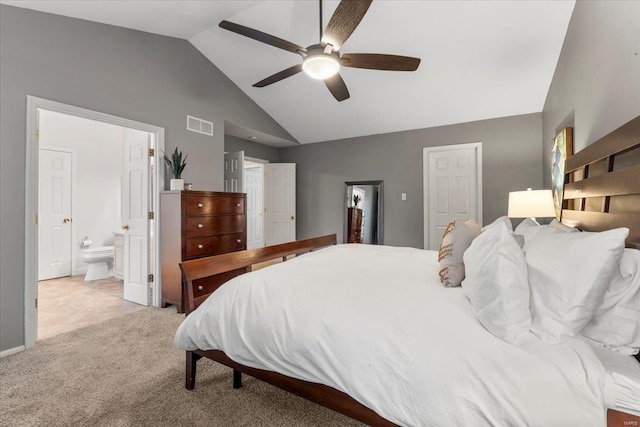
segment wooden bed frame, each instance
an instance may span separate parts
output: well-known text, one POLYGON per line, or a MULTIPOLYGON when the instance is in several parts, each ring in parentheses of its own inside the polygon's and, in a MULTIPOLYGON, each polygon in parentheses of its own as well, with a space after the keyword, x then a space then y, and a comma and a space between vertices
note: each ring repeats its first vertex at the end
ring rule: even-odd
MULTIPOLYGON (((562 222, 589 231, 599 231, 624 226, 631 230, 626 246, 640 249, 640 116, 633 120, 568 159, 565 165, 565 206, 562 212, 562 222), (569 200, 574 200, 574 209, 566 209, 569 200)), ((194 310, 212 293, 227 280, 251 270, 252 265, 280 258, 285 262, 288 256, 302 254, 337 243, 335 234, 320 237, 189 261, 180 264, 183 280, 183 298, 186 316, 194 310)), ((185 387, 190 390, 195 387, 196 363, 202 357, 214 360, 233 369, 233 388, 241 388, 241 375, 244 373, 372 426, 395 426, 395 424, 383 418, 348 395, 330 387, 293 378, 274 372, 247 367, 233 361, 222 351, 195 350, 186 352, 185 387)), ((640 425, 640 417, 609 409, 607 415, 607 427, 640 425)))
MULTIPOLYGON (((231 278, 249 271, 253 265, 276 259, 286 261, 289 256, 295 256, 338 243, 335 234, 260 248, 236 252, 184 262, 180 264, 183 280, 183 300, 185 304, 185 317, 201 304, 206 297, 231 278)), ((203 357, 214 360, 233 369, 233 388, 241 388, 241 374, 244 373, 367 424, 377 426, 393 426, 396 425, 383 418, 348 395, 330 387, 293 378, 274 372, 247 367, 231 360, 224 352, 215 350, 186 351, 185 387, 190 390, 195 387, 196 362, 203 357)))

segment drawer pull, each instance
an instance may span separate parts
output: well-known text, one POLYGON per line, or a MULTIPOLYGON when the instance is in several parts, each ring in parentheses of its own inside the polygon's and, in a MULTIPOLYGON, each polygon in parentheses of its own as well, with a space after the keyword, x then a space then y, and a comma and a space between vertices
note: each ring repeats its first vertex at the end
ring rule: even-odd
POLYGON ((239 207, 242 205, 239 203, 237 203, 236 206, 239 207))
POLYGON ((198 249, 203 249, 203 245, 201 244, 199 244, 197 245, 198 249))
POLYGON ((205 288, 201 285, 199 285, 198 288, 199 291, 201 291, 205 288))
POLYGON ((198 203, 197 206, 198 208, 202 208, 203 206, 203 204, 202 203, 198 203))
POLYGON ((241 239, 237 239, 237 241, 236 239, 237 243, 241 243, 241 239))
POLYGON ((197 224, 197 228, 202 229, 203 228, 203 224, 197 224))

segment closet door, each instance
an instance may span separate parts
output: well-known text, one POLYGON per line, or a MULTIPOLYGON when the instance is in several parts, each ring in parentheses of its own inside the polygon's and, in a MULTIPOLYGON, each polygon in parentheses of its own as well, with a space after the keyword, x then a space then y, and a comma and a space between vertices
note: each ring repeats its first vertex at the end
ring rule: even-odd
POLYGON ((265 165, 265 241, 266 245, 271 245, 288 242, 296 240, 296 165, 293 163, 270 163, 265 165))

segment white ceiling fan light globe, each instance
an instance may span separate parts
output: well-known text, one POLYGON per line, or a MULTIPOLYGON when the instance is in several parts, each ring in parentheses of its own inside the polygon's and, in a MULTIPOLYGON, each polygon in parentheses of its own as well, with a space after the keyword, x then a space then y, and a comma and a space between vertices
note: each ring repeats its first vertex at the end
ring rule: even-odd
POLYGON ((302 66, 303 71, 312 78, 320 80, 328 79, 338 73, 340 66, 338 60, 331 56, 327 55, 315 55, 313 56, 309 56, 304 59, 302 66))

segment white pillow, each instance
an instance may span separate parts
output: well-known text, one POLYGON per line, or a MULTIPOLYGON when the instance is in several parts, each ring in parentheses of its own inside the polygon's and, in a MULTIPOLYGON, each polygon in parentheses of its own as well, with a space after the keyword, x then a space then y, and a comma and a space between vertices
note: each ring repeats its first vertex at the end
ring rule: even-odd
POLYGON ((574 233, 572 232, 577 232, 581 231, 574 227, 568 226, 558 221, 554 218, 549 225, 552 227, 554 227, 559 230, 565 232, 574 233))
POLYGON ((620 262, 620 267, 604 297, 603 301, 592 320, 587 324, 581 333, 585 336, 604 345, 610 349, 628 355, 638 354, 640 347, 640 250, 634 249, 625 249, 620 262))
POLYGON ((471 243, 480 233, 480 225, 473 219, 464 222, 457 220, 450 222, 444 233, 438 256, 440 281, 444 287, 458 287, 465 276, 465 270, 463 262, 463 255, 471 243))
POLYGON ((509 217, 507 216, 501 216, 495 220, 490 224, 482 228, 482 232, 483 231, 490 227, 495 225, 496 224, 501 222, 505 224, 510 232, 513 230, 512 223, 509 217))
POLYGON ((568 233, 560 231, 552 226, 538 229, 534 238, 527 241, 524 248, 528 271, 528 276, 531 292, 532 332, 544 341, 551 343, 561 343, 578 334, 593 317, 598 307, 602 304, 604 296, 618 267, 628 232, 628 228, 620 228, 598 233, 568 233))
POLYGON ((528 333, 531 325, 530 302, 530 294, 527 278, 527 268, 525 258, 520 246, 512 234, 510 228, 502 221, 496 221, 486 228, 473 242, 464 254, 466 277, 462 283, 463 291, 471 304, 474 315, 485 328, 496 337, 508 342, 514 342, 520 337, 528 333))
POLYGON ((524 237, 525 243, 531 239, 541 228, 541 225, 532 218, 525 218, 516 228, 513 233, 524 237))

